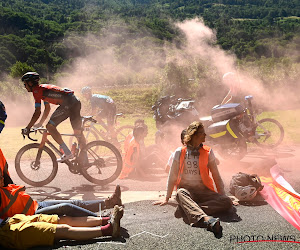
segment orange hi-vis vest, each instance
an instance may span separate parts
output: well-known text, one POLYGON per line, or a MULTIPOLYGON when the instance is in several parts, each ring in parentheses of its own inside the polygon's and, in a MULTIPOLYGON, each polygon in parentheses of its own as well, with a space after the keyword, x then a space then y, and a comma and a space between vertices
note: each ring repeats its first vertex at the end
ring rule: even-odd
POLYGON ((8 165, 6 159, 3 154, 2 150, 0 148, 0 167, 3 175, 5 172, 9 175, 8 169, 8 165))
POLYGON ((133 153, 135 152, 134 149, 135 148, 137 149, 136 154, 137 152, 137 158, 139 158, 140 150, 140 146, 138 142, 133 137, 130 141, 128 145, 127 150, 125 153, 125 155, 123 163, 123 168, 121 174, 119 178, 122 179, 128 177, 129 174, 134 170, 136 162, 133 162, 133 153))
MULTIPOLYGON (((202 180, 204 185, 208 188, 213 191, 215 191, 213 181, 209 175, 209 170, 207 166, 209 157, 210 147, 205 145, 202 146, 204 147, 200 147, 199 152, 200 153, 199 158, 199 167, 201 178, 202 180)), ((184 164, 187 148, 188 147, 184 146, 181 151, 180 157, 179 170, 177 179, 176 184, 176 189, 178 189, 178 186, 181 180, 185 164, 184 164)))
POLYGON ((129 144, 133 137, 133 132, 132 132, 128 134, 125 139, 124 144, 124 152, 126 152, 129 146, 129 144))
POLYGON ((10 184, 6 187, 4 187, 0 188, 1 199, 0 214, 0 218, 3 219, 14 216, 16 214, 34 215, 38 207, 38 202, 32 199, 29 195, 24 192, 25 191, 25 187, 23 186, 19 186, 14 184, 10 184))

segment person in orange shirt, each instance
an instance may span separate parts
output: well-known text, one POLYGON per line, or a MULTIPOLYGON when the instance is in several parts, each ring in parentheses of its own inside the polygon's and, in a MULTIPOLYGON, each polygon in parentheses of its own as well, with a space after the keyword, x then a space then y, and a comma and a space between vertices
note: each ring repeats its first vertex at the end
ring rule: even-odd
POLYGON ((101 209, 105 209, 112 208, 116 205, 122 206, 121 195, 121 190, 119 185, 116 186, 115 191, 112 196, 106 199, 94 200, 87 201, 77 200, 48 200, 40 202, 33 199, 29 194, 25 193, 25 187, 20 185, 10 184, 4 187, 4 179, 0 171, 0 218, 4 219, 7 217, 11 217, 17 214, 33 215, 36 214, 56 214, 60 216, 65 215, 75 217, 86 216, 90 216, 97 217, 97 213, 94 213, 99 211, 99 207, 101 206, 101 209))
MULTIPOLYGON (((128 146, 130 142, 133 137, 133 131, 127 135, 124 142, 124 152, 126 152, 128 148, 128 146)), ((144 126, 145 124, 144 120, 142 119, 137 119, 134 123, 134 127, 140 126, 144 126)))
POLYGON ((225 195, 224 185, 218 170, 214 154, 211 148, 203 144, 206 136, 202 122, 192 122, 189 126, 184 137, 184 146, 178 148, 175 152, 173 161, 169 172, 166 198, 162 201, 155 202, 154 205, 166 205, 171 197, 175 185, 176 189, 176 198, 178 206, 174 216, 178 218, 183 214, 185 214, 191 226, 200 227, 205 227, 214 233, 217 238, 222 233, 222 229, 219 218, 215 218, 210 215, 230 210, 233 205, 231 199, 225 195), (216 192, 214 185, 218 188, 216 192), (213 176, 210 177, 209 173, 213 176))
POLYGON ((123 161, 123 166, 122 171, 119 177, 119 179, 123 179, 131 177, 135 175, 136 174, 141 174, 143 173, 142 166, 142 161, 144 154, 145 147, 144 146, 144 138, 146 137, 147 133, 148 130, 146 125, 145 124, 141 126, 141 125, 134 127, 133 132, 133 136, 129 143, 125 152, 125 155, 123 161))

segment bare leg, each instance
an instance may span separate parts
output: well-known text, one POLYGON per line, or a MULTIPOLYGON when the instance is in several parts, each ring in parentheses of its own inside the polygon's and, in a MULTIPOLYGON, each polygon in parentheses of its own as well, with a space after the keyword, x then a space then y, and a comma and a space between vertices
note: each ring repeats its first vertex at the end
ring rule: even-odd
POLYGON ((86 144, 86 141, 84 136, 81 130, 74 130, 74 135, 77 137, 78 141, 78 142, 81 146, 82 149, 86 144))
POLYGON ((68 225, 72 227, 92 227, 101 226, 102 224, 102 218, 100 217, 94 217, 90 216, 84 217, 74 217, 62 216, 64 217, 60 217, 59 220, 58 224, 64 224, 68 225))
POLYGON ((74 227, 64 224, 58 224, 57 227, 55 235, 55 239, 62 239, 81 240, 87 240, 95 238, 100 237, 102 236, 102 232, 100 228, 98 227, 74 227))
POLYGON ((47 126, 46 127, 49 132, 54 140, 60 145, 64 143, 64 142, 61 135, 56 128, 56 127, 51 124, 47 124, 47 126))

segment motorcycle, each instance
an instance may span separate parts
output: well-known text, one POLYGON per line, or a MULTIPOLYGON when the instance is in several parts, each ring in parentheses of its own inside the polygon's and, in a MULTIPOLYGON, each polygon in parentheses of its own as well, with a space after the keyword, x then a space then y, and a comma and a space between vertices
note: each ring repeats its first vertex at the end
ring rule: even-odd
POLYGON ((179 127, 184 127, 188 126, 192 122, 199 119, 199 114, 194 105, 195 100, 189 99, 177 98, 174 96, 164 96, 157 101, 152 107, 152 109, 154 112, 154 117, 156 124, 157 129, 162 130, 166 127, 171 125, 175 125, 179 127))
POLYGON ((277 120, 270 118, 265 118, 257 121, 256 118, 257 114, 254 109, 252 103, 253 96, 245 96, 245 101, 244 105, 240 103, 229 103, 222 105, 218 105, 212 108, 210 116, 200 118, 204 125, 206 131, 208 144, 211 143, 217 146, 217 150, 222 157, 226 159, 227 158, 238 160, 242 159, 247 153, 247 143, 254 143, 260 147, 265 148, 275 148, 281 143, 284 137, 284 130, 281 124, 277 120))

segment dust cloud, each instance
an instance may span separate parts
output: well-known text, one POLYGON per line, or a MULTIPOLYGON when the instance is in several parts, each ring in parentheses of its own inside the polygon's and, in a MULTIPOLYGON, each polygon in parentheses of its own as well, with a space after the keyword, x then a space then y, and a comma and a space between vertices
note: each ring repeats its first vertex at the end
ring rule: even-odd
MULTIPOLYGON (((201 61, 201 69, 211 69, 212 75, 206 75, 202 72, 197 72, 196 78, 192 69, 185 74, 186 79, 194 79, 195 84, 199 83, 199 88, 205 88, 209 89, 199 105, 201 115, 209 115, 205 113, 213 106, 220 103, 224 96, 218 96, 214 92, 223 87, 222 76, 229 71, 237 74, 241 91, 245 95, 253 95, 255 102, 267 109, 284 108, 295 107, 299 102, 296 91, 282 86, 279 92, 277 86, 265 85, 262 79, 257 78, 257 68, 239 68, 235 55, 225 51, 216 44, 216 32, 204 25, 202 19, 195 19, 174 24, 180 29, 186 40, 181 46, 165 41, 164 44, 150 37, 138 37, 138 35, 132 35, 124 23, 121 25, 104 30, 100 36, 90 34, 84 37, 78 37, 75 33, 64 39, 63 44, 72 51, 77 50, 78 57, 74 58, 71 64, 63 68, 61 72, 55 76, 53 83, 64 87, 68 87, 75 90, 76 95, 80 95, 80 89, 84 86, 92 86, 98 93, 110 86, 130 86, 134 81, 157 85, 161 84, 160 80, 165 78, 164 66, 173 62, 175 65, 188 67, 201 61), (146 55, 142 61, 138 55, 146 55), (201 112, 202 106, 206 106, 205 111, 201 112)), ((26 125, 33 112, 33 100, 28 99, 24 105, 23 100, 10 100, 4 98, 8 113, 8 120, 7 125, 26 125)), ((180 134, 183 127, 168 127, 168 133, 172 134, 172 151, 180 144, 180 134)))

